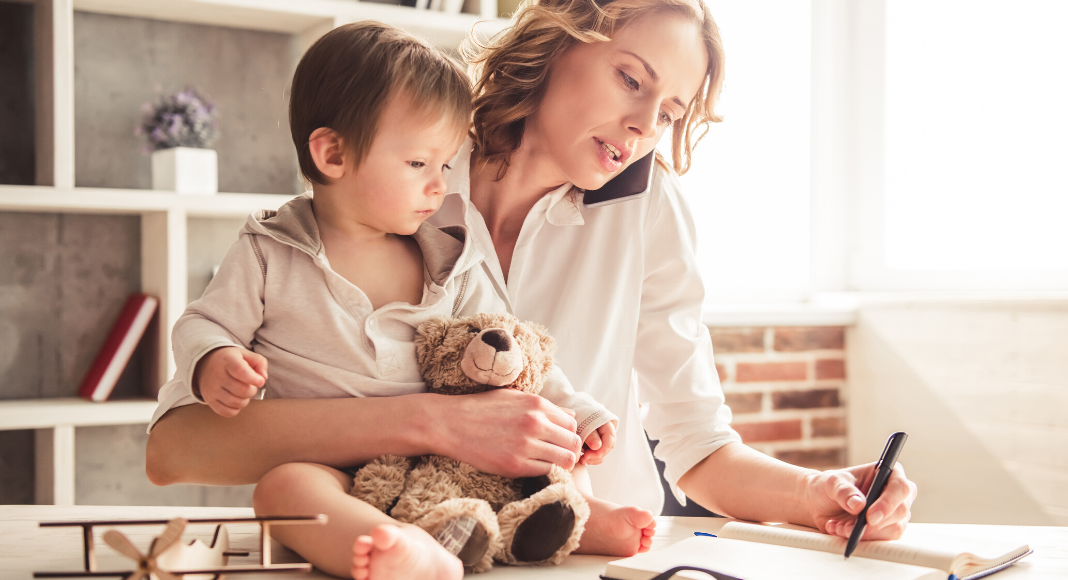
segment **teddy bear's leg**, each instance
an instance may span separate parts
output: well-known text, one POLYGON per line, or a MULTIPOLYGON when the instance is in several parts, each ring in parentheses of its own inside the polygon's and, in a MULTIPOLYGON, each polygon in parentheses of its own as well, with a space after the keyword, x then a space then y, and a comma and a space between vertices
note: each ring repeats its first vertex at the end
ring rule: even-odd
POLYGON ((388 513, 404 490, 407 475, 411 468, 411 463, 408 458, 391 455, 384 455, 370 462, 361 468, 355 473, 350 495, 358 498, 384 512, 388 513))
POLYGON ((502 548, 495 557, 500 561, 511 564, 558 564, 577 547, 590 512, 587 502, 578 492, 568 474, 558 467, 553 465, 547 478, 535 478, 536 482, 549 484, 525 499, 508 504, 497 514, 502 537, 502 548))
POLYGON ((487 501, 471 498, 452 498, 436 506, 414 523, 432 535, 446 550, 455 555, 462 561, 466 572, 485 572, 491 568, 493 556, 501 550, 501 536, 496 515, 487 501))

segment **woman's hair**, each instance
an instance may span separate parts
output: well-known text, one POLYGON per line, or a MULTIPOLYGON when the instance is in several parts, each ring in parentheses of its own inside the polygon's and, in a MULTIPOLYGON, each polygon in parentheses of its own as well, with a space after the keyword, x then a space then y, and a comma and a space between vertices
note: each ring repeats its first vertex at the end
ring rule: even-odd
POLYGON ((683 115, 672 124, 672 164, 680 176, 690 168, 693 147, 707 132, 710 123, 723 120, 713 111, 723 85, 725 60, 719 30, 703 0, 526 0, 515 12, 513 25, 483 45, 467 46, 465 52, 475 84, 473 136, 476 149, 483 163, 500 164, 499 177, 506 171, 510 155, 520 146, 526 118, 535 112, 542 100, 551 67, 559 55, 578 42, 601 42, 609 40, 616 31, 637 17, 656 12, 671 12, 689 17, 701 30, 703 42, 708 55, 708 68, 700 90, 683 115))
POLYGON ((305 53, 295 71, 291 87, 289 114, 291 132, 302 174, 310 181, 322 184, 328 181, 315 165, 310 153, 309 138, 316 129, 325 127, 338 132, 347 150, 353 154, 357 165, 365 158, 376 134, 380 117, 388 102, 402 92, 407 93, 416 110, 412 113, 454 120, 459 135, 470 126, 472 111, 470 81, 461 66, 427 43, 396 27, 371 20, 339 26, 318 39, 305 53))

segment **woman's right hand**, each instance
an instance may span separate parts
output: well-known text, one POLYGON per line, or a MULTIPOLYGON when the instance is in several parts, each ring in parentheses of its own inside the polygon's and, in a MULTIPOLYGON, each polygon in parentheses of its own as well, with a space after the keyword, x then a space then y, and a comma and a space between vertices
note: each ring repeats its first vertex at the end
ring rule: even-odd
POLYGON ((433 395, 426 410, 430 419, 429 434, 435 454, 447 456, 470 464, 482 471, 513 478, 547 474, 553 463, 569 471, 577 464, 582 442, 576 433, 577 425, 572 412, 561 408, 543 397, 508 389, 497 389, 483 393, 457 396, 433 395))

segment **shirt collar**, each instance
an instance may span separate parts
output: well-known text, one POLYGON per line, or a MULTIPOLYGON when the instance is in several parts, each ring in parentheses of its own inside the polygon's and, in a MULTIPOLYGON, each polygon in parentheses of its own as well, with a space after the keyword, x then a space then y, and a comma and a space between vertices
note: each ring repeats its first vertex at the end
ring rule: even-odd
MULTIPOLYGON (((542 199, 548 198, 548 203, 546 211, 546 219, 550 224, 558 226, 573 225, 584 225, 584 220, 578 203, 582 196, 571 194, 572 187, 571 183, 567 183, 547 194, 542 199)), ((459 194, 469 205, 470 201, 470 177, 471 157, 473 146, 473 140, 468 137, 450 164, 454 169, 447 178, 448 193, 459 194)))

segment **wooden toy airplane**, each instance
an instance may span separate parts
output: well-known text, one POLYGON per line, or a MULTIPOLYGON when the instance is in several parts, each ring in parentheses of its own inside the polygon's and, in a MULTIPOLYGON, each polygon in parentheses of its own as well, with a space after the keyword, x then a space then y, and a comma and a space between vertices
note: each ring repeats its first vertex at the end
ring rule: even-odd
POLYGON ((275 564, 271 563, 271 543, 270 530, 273 525, 308 524, 325 524, 327 519, 324 514, 313 516, 287 516, 242 518, 147 520, 101 520, 54 522, 40 522, 40 527, 81 527, 83 531, 83 551, 84 571, 56 572, 34 572, 34 578, 120 577, 130 580, 203 580, 218 579, 224 574, 288 572, 309 572, 312 567, 309 563, 275 564), (118 552, 132 559, 136 563, 137 569, 121 571, 98 571, 93 531, 94 526, 142 526, 146 525, 166 525, 163 533, 152 541, 146 554, 142 554, 126 536, 115 530, 108 530, 103 535, 104 541, 118 552), (229 556, 248 556, 248 552, 230 551, 228 534, 223 524, 258 523, 260 527, 260 566, 226 566, 229 556), (188 523, 199 524, 218 524, 210 547, 197 539, 185 545, 179 541, 188 523))

